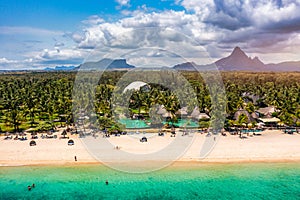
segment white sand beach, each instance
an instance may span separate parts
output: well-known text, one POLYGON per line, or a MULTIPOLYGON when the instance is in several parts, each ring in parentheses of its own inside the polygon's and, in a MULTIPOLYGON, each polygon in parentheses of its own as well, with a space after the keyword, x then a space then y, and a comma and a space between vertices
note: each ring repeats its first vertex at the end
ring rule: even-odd
MULTIPOLYGON (((294 133, 293 135, 285 134, 281 131, 275 130, 268 130, 263 132, 258 136, 249 136, 243 140, 237 135, 219 136, 216 141, 216 145, 207 157, 203 159, 199 158, 199 153, 206 137, 205 134, 195 133, 194 139, 188 150, 184 154, 178 161, 184 161, 191 162, 195 161, 204 162, 257 162, 280 161, 300 161, 300 134, 294 133)), ((0 136, 0 166, 31 165, 72 164, 99 163, 89 152, 85 147, 85 143, 76 135, 67 135, 73 140, 75 144, 72 146, 67 145, 68 139, 41 139, 41 137, 35 140, 37 144, 36 146, 29 146, 30 139, 24 141, 14 140, 4 140, 5 136, 0 136), (77 162, 73 157, 76 156, 77 162)), ((158 137, 155 133, 152 138, 148 135, 148 142, 140 142, 139 140, 144 134, 137 135, 122 135, 119 137, 112 136, 109 138, 104 138, 101 136, 94 140, 107 140, 112 144, 111 149, 104 149, 103 151, 124 151, 137 154, 145 154, 157 151, 165 147, 175 139, 168 134, 162 137, 158 137), (114 146, 118 146, 120 149, 116 150, 114 146)), ((186 137, 190 136, 181 136, 179 132, 175 137, 186 137)), ((58 131, 57 136, 61 135, 58 131)))

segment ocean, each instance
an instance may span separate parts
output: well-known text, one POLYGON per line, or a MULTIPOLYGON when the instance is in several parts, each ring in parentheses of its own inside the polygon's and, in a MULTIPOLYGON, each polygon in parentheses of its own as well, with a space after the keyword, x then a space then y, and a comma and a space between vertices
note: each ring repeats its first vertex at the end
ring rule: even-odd
POLYGON ((253 163, 231 164, 200 164, 171 166, 155 172, 139 174, 133 174, 116 171, 105 166, 101 165, 53 166, 30 166, 8 167, 0 167, 0 199, 79 199, 83 200, 88 199, 170 199, 275 199, 300 199, 300 163, 253 163), (27 186, 34 183, 35 187, 28 191, 27 186), (108 185, 104 182, 108 179, 108 185))

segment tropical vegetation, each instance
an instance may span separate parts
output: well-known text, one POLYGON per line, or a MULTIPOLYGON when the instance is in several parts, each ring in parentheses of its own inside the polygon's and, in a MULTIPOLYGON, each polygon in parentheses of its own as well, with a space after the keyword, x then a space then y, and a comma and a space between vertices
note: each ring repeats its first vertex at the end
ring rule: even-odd
MULTIPOLYGON (((147 84, 149 87, 145 90, 137 90, 125 93, 126 98, 114 94, 119 88, 118 83, 121 78, 126 72, 124 71, 116 71, 114 72, 105 72, 101 75, 101 79, 96 81, 89 77, 89 72, 81 80, 76 79, 76 72, 29 72, 10 74, 6 73, 0 74, 0 127, 2 132, 16 132, 26 130, 31 128, 35 130, 49 130, 60 124, 71 124, 79 118, 73 115, 73 113, 82 113, 82 115, 87 115, 86 110, 92 109, 96 115, 90 115, 89 119, 96 122, 94 125, 101 128, 122 127, 117 121, 115 117, 121 114, 127 117, 131 117, 135 114, 140 115, 141 113, 147 118, 153 112, 153 108, 158 105, 164 105, 165 109, 171 113, 171 119, 177 120, 176 112, 182 107, 180 98, 167 84, 160 84, 157 82, 147 84), (116 105, 112 102, 123 102, 128 104, 128 109, 122 109, 122 106, 116 105), (81 92, 74 99, 74 89, 81 92), (117 111, 117 115, 113 112, 117 111)), ((252 72, 222 72, 221 75, 226 94, 226 98, 220 99, 226 104, 225 113, 218 113, 226 116, 226 123, 232 124, 234 120, 233 117, 235 112, 242 109, 252 113, 259 108, 269 106, 275 106, 278 110, 272 115, 278 118, 287 125, 299 126, 300 118, 300 73, 296 72, 283 72, 279 73, 267 72, 256 73, 252 72)), ((213 107, 212 99, 216 98, 210 95, 210 89, 202 76, 198 73, 194 72, 180 72, 188 81, 196 95, 197 99, 186 97, 188 111, 191 112, 194 107, 198 106, 200 111, 212 115, 212 112, 221 110, 213 107)), ((181 89, 184 94, 189 94, 188 87, 182 85, 181 89)), ((237 120, 239 124, 245 122, 245 116, 241 116, 237 120)), ((198 123, 202 126, 207 123, 201 121, 198 123)))

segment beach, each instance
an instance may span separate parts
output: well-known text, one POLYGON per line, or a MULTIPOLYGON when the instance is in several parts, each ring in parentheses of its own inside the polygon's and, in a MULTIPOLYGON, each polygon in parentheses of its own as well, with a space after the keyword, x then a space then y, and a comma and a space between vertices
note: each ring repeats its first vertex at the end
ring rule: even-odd
MULTIPOLYGON (((195 133, 191 144, 180 158, 173 161, 178 161, 178 163, 191 163, 196 162, 219 163, 244 162, 296 162, 300 161, 300 134, 283 134, 283 132, 278 130, 266 130, 259 135, 251 136, 246 136, 243 140, 237 135, 218 136, 215 146, 209 154, 204 158, 199 158, 199 153, 206 138, 206 134, 195 133)), ((76 135, 67 135, 74 141, 74 145, 68 145, 68 139, 41 139, 41 137, 35 140, 37 144, 36 146, 29 146, 30 139, 24 141, 14 140, 4 140, 4 136, 0 136, 0 166, 7 166, 32 165, 66 165, 96 163, 101 163, 101 161, 95 159, 93 154, 86 149, 86 143, 76 135)), ((124 151, 129 153, 142 154, 152 153, 161 150, 173 142, 174 138, 169 133, 162 137, 158 137, 156 133, 150 138, 148 133, 148 142, 140 142, 139 140, 144 134, 134 135, 122 135, 118 137, 114 136, 107 138, 100 136, 95 139, 95 141, 107 140, 112 144, 110 149, 103 149, 103 152, 120 151, 124 151), (115 149, 117 145, 119 149, 115 149)), ((176 136, 180 142, 180 137, 184 138, 190 136, 181 136, 179 132, 176 136)), ((59 131, 56 135, 61 136, 59 131)))

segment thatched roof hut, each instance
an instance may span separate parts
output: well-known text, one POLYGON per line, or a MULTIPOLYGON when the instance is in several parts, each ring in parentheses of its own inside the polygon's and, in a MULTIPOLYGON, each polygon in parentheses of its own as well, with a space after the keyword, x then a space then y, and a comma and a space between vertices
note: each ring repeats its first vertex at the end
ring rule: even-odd
POLYGON ((182 107, 182 108, 178 110, 175 114, 178 115, 187 115, 188 114, 187 109, 187 107, 182 107))
POLYGON ((200 112, 198 107, 196 106, 193 110, 191 114, 189 115, 193 118, 195 118, 200 115, 200 112))
POLYGON ((247 123, 250 123, 254 121, 254 120, 251 115, 250 115, 248 111, 244 110, 238 110, 234 115, 233 119, 236 120, 240 119, 239 118, 242 114, 246 116, 247 118, 247 123))
POLYGON ((251 115, 252 118, 254 119, 258 119, 259 117, 257 113, 253 112, 251 115))
POLYGON ((260 108, 257 110, 255 111, 261 115, 259 116, 273 115, 271 114, 278 111, 274 106, 270 106, 268 107, 260 108))
POLYGON ((167 112, 162 115, 162 116, 166 118, 168 117, 172 117, 172 116, 171 112, 167 112))
POLYGON ((201 119, 209 119, 210 118, 206 113, 202 113, 200 112, 198 107, 195 107, 190 116, 192 118, 194 118, 198 120, 201 119))
POLYGON ((164 107, 163 105, 160 105, 157 111, 157 114, 163 115, 163 114, 167 113, 167 111, 164 107))

